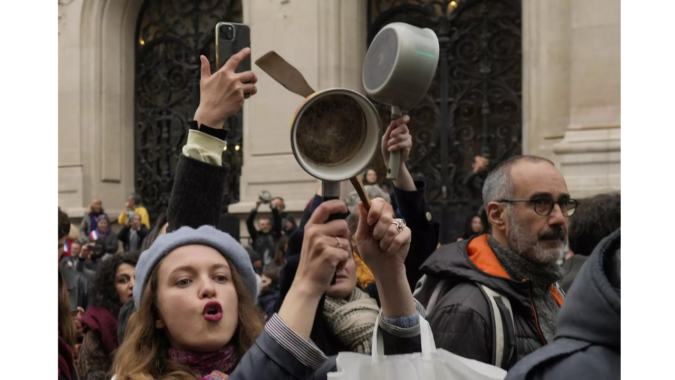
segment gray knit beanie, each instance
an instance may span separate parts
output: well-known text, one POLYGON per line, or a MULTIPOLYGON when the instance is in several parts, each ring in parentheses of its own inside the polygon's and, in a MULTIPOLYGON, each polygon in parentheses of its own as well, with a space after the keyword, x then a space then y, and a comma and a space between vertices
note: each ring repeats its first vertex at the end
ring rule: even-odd
POLYGON ((256 278, 248 253, 242 246, 228 234, 220 231, 210 226, 206 225, 195 229, 185 226, 175 231, 159 236, 149 249, 142 253, 135 268, 135 285, 133 289, 134 304, 136 309, 140 308, 141 298, 151 273, 160 260, 177 248, 187 245, 197 244, 212 247, 218 251, 235 267, 237 272, 243 279, 252 300, 256 301, 258 286, 256 278))

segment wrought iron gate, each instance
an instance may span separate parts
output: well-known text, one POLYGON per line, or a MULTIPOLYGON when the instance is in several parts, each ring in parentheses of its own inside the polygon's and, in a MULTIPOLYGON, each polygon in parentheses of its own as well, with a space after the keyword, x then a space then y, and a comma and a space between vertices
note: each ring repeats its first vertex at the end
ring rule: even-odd
MULTIPOLYGON (((242 22, 242 8, 240 0, 146 0, 142 6, 138 19, 135 37, 136 46, 135 99, 135 186, 151 216, 152 220, 167 207, 172 187, 178 157, 186 140, 189 127, 187 123, 191 120, 199 104, 200 55, 205 55, 212 64, 211 70, 215 72, 215 25, 221 21, 242 22)), ((240 113, 228 120, 227 148, 223 153, 223 162, 230 165, 230 170, 226 205, 239 201, 239 183, 242 161, 242 115, 240 113)))
MULTIPOLYGON (((522 97, 521 92, 522 75, 521 22, 521 0, 465 0, 445 1, 423 0, 368 0, 368 45, 382 27, 393 22, 402 22, 434 30, 439 38, 441 52, 436 76, 426 97, 415 109, 408 111, 411 118, 410 129, 413 136, 413 148, 407 165, 415 179, 424 179, 427 185, 427 199, 441 225, 440 241, 444 244, 453 241, 462 234, 464 222, 480 205, 480 183, 472 185, 467 179, 472 171, 471 165, 476 155, 488 158, 491 165, 521 152, 522 97)), ((380 105, 380 113, 384 126, 390 123, 390 107, 380 105)), ((375 165, 381 178, 386 172, 380 156, 375 165)))

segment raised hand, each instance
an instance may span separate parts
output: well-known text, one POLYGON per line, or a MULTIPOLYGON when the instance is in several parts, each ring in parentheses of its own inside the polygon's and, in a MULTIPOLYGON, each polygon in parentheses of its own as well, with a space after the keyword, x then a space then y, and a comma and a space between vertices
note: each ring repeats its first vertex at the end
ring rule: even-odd
POLYGON ((401 167, 405 166, 405 162, 409 156, 412 145, 412 139, 407 124, 410 120, 410 116, 406 115, 401 118, 396 120, 393 120, 386 130, 381 141, 381 148, 385 164, 388 165, 390 153, 399 150, 401 151, 401 167))
POLYGON ((296 281, 304 287, 311 290, 314 295, 321 295, 328 289, 337 268, 345 264, 351 255, 349 240, 349 230, 345 220, 336 220, 326 223, 331 214, 348 212, 346 206, 341 200, 332 200, 323 203, 315 210, 305 227, 302 249, 299 264, 294 283, 296 281))
POLYGON ((349 234, 347 223, 343 220, 336 220, 326 223, 331 214, 348 212, 344 202, 337 200, 331 200, 323 203, 316 209, 307 223, 305 229, 299 264, 293 283, 278 314, 281 319, 302 338, 309 339, 317 308, 321 296, 329 287, 337 268, 340 268, 346 264, 351 254, 348 238, 349 234))
POLYGON ((193 118, 200 124, 204 124, 212 128, 222 129, 226 119, 236 114, 244 104, 244 94, 254 95, 257 91, 256 85, 257 77, 252 71, 237 73, 235 71, 240 62, 250 54, 250 48, 245 48, 231 57, 216 73, 211 74, 209 60, 204 56, 200 56, 201 64, 200 97, 200 104, 193 118))
POLYGON ((404 263, 410 247, 411 237, 411 232, 409 228, 405 227, 399 230, 397 221, 394 217, 394 212, 390 204, 380 198, 374 198, 371 203, 370 211, 366 212, 363 204, 359 201, 359 221, 356 233, 354 238, 358 247, 358 251, 362 258, 371 270, 376 278, 383 278, 394 275, 398 276, 405 271, 404 263))
POLYGON ((381 198, 376 198, 371 203, 370 211, 366 212, 363 204, 359 201, 359 222, 355 238, 359 253, 374 275, 380 297, 383 316, 395 318, 412 315, 416 312, 411 290, 407 280, 404 262, 407 256, 411 240, 411 233, 409 228, 405 227, 399 229, 395 220, 392 207, 381 198))

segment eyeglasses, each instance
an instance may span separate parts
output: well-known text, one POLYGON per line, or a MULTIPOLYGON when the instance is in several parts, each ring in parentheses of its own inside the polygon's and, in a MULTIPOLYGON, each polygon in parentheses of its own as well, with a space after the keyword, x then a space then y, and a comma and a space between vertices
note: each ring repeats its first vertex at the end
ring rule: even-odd
POLYGON ((575 209, 579 205, 578 201, 571 199, 564 199, 554 202, 551 198, 545 197, 537 197, 539 198, 527 199, 503 199, 496 201, 499 202, 511 203, 520 202, 529 202, 533 204, 534 211, 541 216, 549 216, 553 209, 555 204, 558 204, 564 217, 568 217, 574 214, 575 209))

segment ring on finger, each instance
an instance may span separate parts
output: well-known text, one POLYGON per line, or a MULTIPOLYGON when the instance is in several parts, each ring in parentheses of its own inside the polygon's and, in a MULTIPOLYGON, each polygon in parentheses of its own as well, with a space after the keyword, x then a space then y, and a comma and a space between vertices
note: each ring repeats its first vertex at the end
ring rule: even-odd
POLYGON ((337 241, 337 246, 335 247, 339 249, 343 249, 345 248, 341 245, 340 240, 338 237, 335 237, 337 241))
POLYGON ((404 219, 399 218, 392 220, 392 224, 396 225, 397 229, 399 233, 406 227, 406 223, 404 219))

